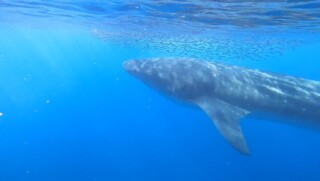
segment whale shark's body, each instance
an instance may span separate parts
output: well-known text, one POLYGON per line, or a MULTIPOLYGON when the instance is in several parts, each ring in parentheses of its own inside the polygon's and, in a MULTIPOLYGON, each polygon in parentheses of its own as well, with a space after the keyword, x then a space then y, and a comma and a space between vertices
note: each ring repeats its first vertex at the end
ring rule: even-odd
POLYGON ((153 58, 155 59, 137 60, 132 60, 126 61, 123 65, 126 71, 151 86, 167 94, 182 100, 196 104, 208 114, 220 132, 229 143, 242 153, 248 154, 249 150, 244 136, 239 123, 240 119, 251 113, 266 113, 277 116, 286 117, 289 123, 304 123, 316 127, 320 127, 320 82, 287 76, 268 73, 256 70, 222 64, 213 62, 187 58, 153 58))

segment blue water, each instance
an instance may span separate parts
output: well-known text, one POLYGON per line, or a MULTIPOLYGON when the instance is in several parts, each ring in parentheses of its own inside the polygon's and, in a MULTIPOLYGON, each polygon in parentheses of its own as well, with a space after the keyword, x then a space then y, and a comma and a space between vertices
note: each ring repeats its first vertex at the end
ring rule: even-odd
POLYGON ((190 1, 132 1, 125 3, 116 0, 112 1, 7 1, 0 1, 0 181, 8 181, 67 180, 91 181, 114 180, 199 180, 203 181, 224 180, 320 180, 320 132, 268 120, 243 119, 241 124, 251 151, 250 157, 240 154, 223 139, 205 113, 198 108, 168 99, 129 75, 122 69, 122 62, 129 59, 157 57, 190 57, 215 61, 315 80, 320 80, 320 13, 320 1, 218 1, 214 2, 190 1))

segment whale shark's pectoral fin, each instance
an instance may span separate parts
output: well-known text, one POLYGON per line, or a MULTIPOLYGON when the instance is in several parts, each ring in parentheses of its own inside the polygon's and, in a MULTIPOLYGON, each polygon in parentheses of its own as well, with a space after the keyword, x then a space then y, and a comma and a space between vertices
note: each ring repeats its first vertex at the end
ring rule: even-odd
POLYGON ((249 150, 244 136, 240 124, 240 119, 250 113, 250 112, 241 108, 232 105, 223 101, 216 99, 209 98, 209 99, 204 98, 195 101, 195 103, 205 111, 210 117, 217 128, 223 136, 229 143, 239 151, 244 154, 249 154, 249 150))

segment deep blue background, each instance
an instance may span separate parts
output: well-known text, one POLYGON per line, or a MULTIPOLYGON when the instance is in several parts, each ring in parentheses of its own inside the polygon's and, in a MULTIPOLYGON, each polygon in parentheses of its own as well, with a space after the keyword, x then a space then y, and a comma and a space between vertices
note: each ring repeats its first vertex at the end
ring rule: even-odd
MULTIPOLYGON (((6 181, 37 180, 196 180, 320 180, 320 132, 309 130, 266 120, 243 119, 242 126, 252 153, 251 156, 243 156, 229 146, 216 129, 204 112, 194 107, 170 100, 126 74, 121 65, 126 59, 165 56, 164 54, 132 48, 124 48, 101 40, 93 36, 89 31, 80 29, 60 30, 8 28, 2 27, 0 37, 0 110, 4 115, 0 118, 0 180, 6 181)), ((320 44, 308 44, 282 55, 275 55, 264 61, 242 61, 230 60, 229 63, 312 79, 320 80, 319 66, 320 44)))

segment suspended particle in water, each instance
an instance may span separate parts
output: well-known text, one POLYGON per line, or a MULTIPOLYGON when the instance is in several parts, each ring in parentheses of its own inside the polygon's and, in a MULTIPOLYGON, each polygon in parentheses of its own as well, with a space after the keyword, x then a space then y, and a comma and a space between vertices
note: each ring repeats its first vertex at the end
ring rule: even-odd
POLYGON ((0 111, 0 117, 4 116, 3 115, 2 111, 1 113, 0 111))

